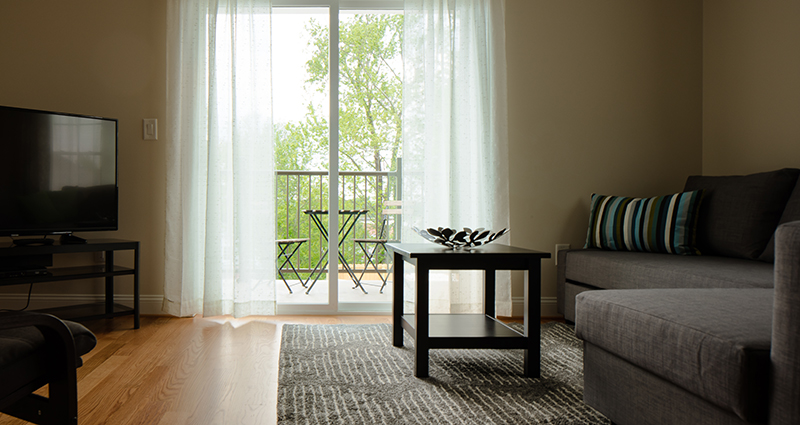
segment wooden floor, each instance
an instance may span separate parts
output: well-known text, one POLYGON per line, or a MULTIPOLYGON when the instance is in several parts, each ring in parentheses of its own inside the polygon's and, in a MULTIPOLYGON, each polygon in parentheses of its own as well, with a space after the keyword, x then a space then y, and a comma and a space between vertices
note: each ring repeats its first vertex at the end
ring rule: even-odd
MULTIPOLYGON (((180 318, 161 316, 142 316, 140 330, 132 330, 132 318, 119 318, 85 323, 98 337, 98 346, 84 357, 84 365, 78 369, 79 425, 108 424, 120 425, 131 424, 168 425, 243 424, 263 425, 276 423, 277 380, 280 340, 280 324, 287 323, 354 324, 391 323, 391 316, 277 316, 236 319, 228 317, 206 318, 180 318)), ((28 423, 0 413, 0 425, 28 423)))

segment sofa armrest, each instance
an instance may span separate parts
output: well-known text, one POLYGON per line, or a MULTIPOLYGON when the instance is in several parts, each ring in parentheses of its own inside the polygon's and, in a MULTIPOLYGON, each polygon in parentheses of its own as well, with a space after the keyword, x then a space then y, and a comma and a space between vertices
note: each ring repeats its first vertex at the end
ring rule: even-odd
POLYGON ((772 377, 772 394, 770 403, 770 424, 800 424, 800 384, 800 220, 780 225, 775 235, 775 291, 771 349, 772 377))

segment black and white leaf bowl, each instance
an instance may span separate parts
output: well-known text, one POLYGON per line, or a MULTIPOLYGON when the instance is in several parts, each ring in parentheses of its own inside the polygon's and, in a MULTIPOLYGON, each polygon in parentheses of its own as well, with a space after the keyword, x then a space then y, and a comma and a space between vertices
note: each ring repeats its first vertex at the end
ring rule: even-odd
POLYGON ((483 228, 471 229, 466 227, 461 230, 443 227, 422 229, 412 227, 413 230, 428 241, 445 246, 452 249, 474 248, 485 245, 494 241, 509 232, 507 228, 501 230, 493 233, 489 230, 483 228))

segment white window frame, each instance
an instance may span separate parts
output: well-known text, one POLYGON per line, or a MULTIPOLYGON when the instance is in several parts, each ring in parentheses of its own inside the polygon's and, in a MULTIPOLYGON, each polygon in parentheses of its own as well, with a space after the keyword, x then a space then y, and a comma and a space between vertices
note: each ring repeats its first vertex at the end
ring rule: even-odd
MULTIPOLYGON (((404 0, 338 0, 338 6, 339 10, 404 10, 404 0)), ((336 0, 272 0, 272 7, 329 7, 336 0)))

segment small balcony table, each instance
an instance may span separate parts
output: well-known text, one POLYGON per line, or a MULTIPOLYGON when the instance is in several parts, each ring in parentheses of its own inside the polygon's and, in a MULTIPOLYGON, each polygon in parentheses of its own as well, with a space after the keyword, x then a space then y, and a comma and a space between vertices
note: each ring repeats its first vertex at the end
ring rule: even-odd
POLYGON ((492 244, 472 249, 453 250, 430 243, 424 244, 390 243, 385 245, 394 253, 393 346, 403 347, 403 329, 407 331, 414 341, 415 361, 414 375, 421 378, 429 375, 428 359, 429 349, 464 348, 524 349, 524 376, 537 378, 540 374, 540 323, 541 259, 550 257, 549 253, 498 244, 492 244), (438 269, 445 270, 484 270, 484 314, 429 314, 429 271, 438 269), (495 318, 495 286, 497 270, 527 270, 527 281, 524 287, 524 332, 520 334, 495 318), (403 315, 404 262, 414 263, 416 270, 416 284, 415 315, 403 315))
MULTIPOLYGON (((338 210, 339 217, 343 217, 339 226, 338 235, 338 246, 341 247, 346 238, 350 234, 358 220, 361 216, 367 214, 369 210, 338 210)), ((330 214, 328 210, 305 210, 302 212, 310 217, 324 238, 325 242, 328 242, 329 236, 329 232, 324 222, 322 221, 321 216, 330 214)), ((327 245, 322 256, 313 269, 309 276, 309 280, 316 274, 311 284, 306 291, 307 295, 311 290, 328 265, 327 257, 328 255, 327 245)), ((357 276, 347 262, 342 252, 340 250, 338 254, 339 261, 355 284, 355 287, 360 287, 364 293, 366 293, 357 276)))

